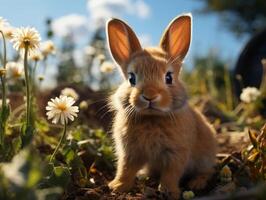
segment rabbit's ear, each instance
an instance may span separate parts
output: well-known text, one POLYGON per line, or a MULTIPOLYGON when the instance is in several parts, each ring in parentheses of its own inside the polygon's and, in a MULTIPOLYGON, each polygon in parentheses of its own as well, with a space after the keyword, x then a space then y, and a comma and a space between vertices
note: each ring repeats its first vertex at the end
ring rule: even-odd
POLYGON ((126 68, 125 64, 129 61, 130 56, 134 53, 141 50, 142 49, 139 41, 137 37, 131 28, 124 22, 118 19, 112 19, 107 22, 106 30, 107 36, 107 40, 111 54, 114 59, 120 66, 121 67, 124 74, 127 74, 126 68))
POLYGON ((178 58, 182 60, 184 59, 189 49, 190 44, 191 40, 192 30, 192 15, 190 13, 179 16, 172 20, 164 32, 160 42, 160 47, 168 53, 171 60, 174 60, 178 58))

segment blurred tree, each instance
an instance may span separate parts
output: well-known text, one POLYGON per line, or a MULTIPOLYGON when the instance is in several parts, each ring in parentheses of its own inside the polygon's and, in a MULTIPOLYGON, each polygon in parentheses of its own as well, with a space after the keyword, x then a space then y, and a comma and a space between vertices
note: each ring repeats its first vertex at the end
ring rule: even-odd
MULTIPOLYGON (((105 29, 101 27, 95 31, 95 32, 89 42, 89 44, 87 47, 87 63, 88 71, 88 83, 91 84, 96 81, 97 81, 97 79, 93 74, 93 62, 95 61, 95 57, 97 60, 97 56, 102 55, 104 60, 106 56, 105 39, 105 29)), ((102 62, 100 59, 99 64, 102 62)))
POLYGON ((64 41, 60 50, 60 60, 58 64, 58 69, 57 82, 61 84, 71 83, 82 84, 82 79, 81 74, 75 63, 74 59, 74 55, 75 45, 73 39, 71 36, 67 36, 64 38, 64 41))
MULTIPOLYGON (((101 23, 89 37, 88 44, 82 48, 75 38, 75 34, 73 33, 65 36, 61 38, 61 45, 57 49, 57 60, 58 72, 56 78, 58 84, 72 84, 87 85, 96 90, 109 90, 112 86, 116 84, 117 79, 116 74, 113 70, 115 64, 112 62, 106 47, 106 42, 105 27, 101 23), (108 63, 109 70, 103 70, 103 66, 108 63)), ((54 35, 52 27, 52 19, 47 18, 46 23, 46 35, 47 39, 52 39, 54 35)))
POLYGON ((251 34, 257 33, 262 30, 266 27, 266 0, 200 0, 205 2, 205 6, 202 11, 205 12, 218 12, 225 23, 230 30, 238 36, 240 36, 246 33, 251 34))
POLYGON ((98 29, 97 28, 89 41, 88 46, 85 47, 85 52, 87 64, 86 63, 87 73, 87 81, 88 85, 92 86, 93 84, 94 88, 94 89, 107 90, 111 88, 116 82, 116 75, 118 74, 111 72, 112 73, 107 73, 103 72, 101 68, 104 63, 111 60, 108 51, 106 47, 106 40, 105 27, 101 25, 98 29))
POLYGON ((186 72, 188 71, 183 71, 183 79, 188 83, 187 88, 190 95, 195 96, 210 96, 214 99, 218 101, 226 104, 227 108, 232 109, 234 102, 234 98, 231 85, 232 76, 228 68, 228 62, 221 59, 215 49, 211 49, 208 55, 204 56, 196 56, 194 59, 194 67, 192 71, 186 72))
POLYGON ((47 29, 46 33, 46 37, 49 39, 51 39, 54 35, 54 33, 53 33, 51 25, 52 21, 50 18, 47 18, 45 22, 46 28, 47 29))

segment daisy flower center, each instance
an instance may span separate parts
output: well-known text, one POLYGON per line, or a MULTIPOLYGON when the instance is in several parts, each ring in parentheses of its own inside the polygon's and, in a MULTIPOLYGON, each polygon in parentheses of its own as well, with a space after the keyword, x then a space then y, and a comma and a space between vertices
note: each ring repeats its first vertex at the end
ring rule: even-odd
POLYGON ((17 78, 21 76, 21 72, 19 70, 15 70, 13 75, 15 75, 13 76, 17 78))
POLYGON ((30 45, 30 38, 26 37, 23 39, 24 44, 26 45, 30 45))
POLYGON ((63 112, 64 111, 66 111, 67 107, 65 104, 61 103, 57 105, 57 108, 63 112))

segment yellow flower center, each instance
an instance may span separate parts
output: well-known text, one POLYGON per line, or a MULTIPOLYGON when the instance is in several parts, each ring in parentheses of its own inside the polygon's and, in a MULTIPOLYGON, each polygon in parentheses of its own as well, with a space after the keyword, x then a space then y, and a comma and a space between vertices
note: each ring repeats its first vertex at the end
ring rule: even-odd
POLYGON ((0 76, 4 76, 6 73, 6 69, 2 68, 0 70, 0 76))
POLYGON ((57 106, 59 110, 64 111, 65 111, 67 107, 66 106, 65 104, 61 103, 62 104, 58 104, 58 106, 57 106))
POLYGON ((41 58, 37 55, 33 55, 35 56, 32 56, 32 60, 37 61, 41 60, 39 59, 41 58))
POLYGON ((17 70, 15 71, 14 71, 13 75, 15 78, 19 78, 21 75, 21 73, 17 70))
POLYGON ((23 39, 24 44, 27 46, 31 45, 30 44, 30 38, 26 37, 23 39))

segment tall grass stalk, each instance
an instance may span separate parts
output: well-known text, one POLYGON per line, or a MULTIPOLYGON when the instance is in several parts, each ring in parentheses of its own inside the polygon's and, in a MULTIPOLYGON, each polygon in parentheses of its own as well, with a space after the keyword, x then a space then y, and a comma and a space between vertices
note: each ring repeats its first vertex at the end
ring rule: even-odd
MULTIPOLYGON (((7 114, 5 113, 7 109, 6 108, 7 106, 6 97, 7 99, 6 94, 7 89, 6 84, 6 79, 5 75, 3 75, 1 76, 2 92, 2 106, 1 110, 0 131, 0 146, 2 146, 3 145, 4 137, 6 133, 6 128, 7 114)), ((7 61, 6 54, 6 42, 4 34, 1 30, 0 32, 3 39, 3 67, 5 71, 6 69, 6 65, 7 61)))
POLYGON ((234 105, 234 97, 232 93, 232 86, 231 82, 230 73, 228 69, 228 67, 226 64, 224 67, 224 80, 225 86, 226 102, 227 108, 228 110, 232 110, 234 105))
POLYGON ((262 79, 260 87, 260 90, 265 97, 266 95, 266 59, 262 59, 261 63, 262 63, 263 70, 262 79))

